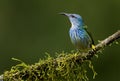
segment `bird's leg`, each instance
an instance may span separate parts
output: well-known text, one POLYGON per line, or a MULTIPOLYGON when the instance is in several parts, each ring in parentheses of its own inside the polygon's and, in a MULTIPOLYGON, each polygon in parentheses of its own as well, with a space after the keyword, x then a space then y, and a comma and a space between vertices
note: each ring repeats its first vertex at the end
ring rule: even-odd
POLYGON ((92 49, 95 50, 96 49, 95 45, 92 44, 92 49))

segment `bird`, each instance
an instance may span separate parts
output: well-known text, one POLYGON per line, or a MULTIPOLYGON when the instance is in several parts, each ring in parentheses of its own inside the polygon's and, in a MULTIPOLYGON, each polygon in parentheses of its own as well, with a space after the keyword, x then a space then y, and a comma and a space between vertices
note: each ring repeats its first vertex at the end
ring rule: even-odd
POLYGON ((71 41, 76 48, 81 51, 88 51, 90 49, 95 49, 94 43, 93 39, 91 35, 87 30, 86 25, 85 25, 83 20, 81 16, 79 14, 75 14, 67 13, 61 12, 63 13, 59 13, 59 14, 67 16, 69 18, 71 25, 69 32, 69 34, 71 41))

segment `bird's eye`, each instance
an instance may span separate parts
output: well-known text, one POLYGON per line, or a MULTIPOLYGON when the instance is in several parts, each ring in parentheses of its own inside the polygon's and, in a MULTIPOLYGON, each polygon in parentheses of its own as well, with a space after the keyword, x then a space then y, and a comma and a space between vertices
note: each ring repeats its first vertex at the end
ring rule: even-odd
POLYGON ((75 16, 73 15, 70 16, 73 18, 75 18, 75 16))

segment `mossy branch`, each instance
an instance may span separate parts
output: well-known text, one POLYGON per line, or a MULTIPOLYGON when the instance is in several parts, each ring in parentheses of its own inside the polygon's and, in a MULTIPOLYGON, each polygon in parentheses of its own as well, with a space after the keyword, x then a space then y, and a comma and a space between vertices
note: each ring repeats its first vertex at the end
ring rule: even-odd
POLYGON ((63 53, 59 54, 56 58, 50 57, 48 54, 48 56, 45 60, 41 60, 33 65, 28 65, 21 61, 17 59, 13 59, 18 61, 22 63, 12 67, 10 71, 5 71, 3 75, 4 77, 0 76, 5 80, 3 81, 47 81, 66 81, 87 81, 88 79, 86 72, 87 73, 88 66, 93 72, 93 79, 97 73, 95 71, 92 64, 91 59, 93 56, 99 52, 99 50, 103 49, 106 46, 110 44, 116 40, 120 38, 120 30, 118 31, 104 40, 100 42, 100 43, 95 46, 95 49, 90 50, 86 53, 74 52, 67 54, 68 53, 63 53))

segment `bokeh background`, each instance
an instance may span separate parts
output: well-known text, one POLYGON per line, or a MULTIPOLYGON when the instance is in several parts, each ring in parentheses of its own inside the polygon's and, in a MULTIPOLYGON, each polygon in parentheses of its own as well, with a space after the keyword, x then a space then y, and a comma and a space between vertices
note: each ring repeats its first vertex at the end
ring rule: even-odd
MULTIPOLYGON (((5 71, 10 69, 13 65, 17 64, 16 62, 11 60, 12 57, 20 59, 28 64, 33 64, 39 60, 41 58, 45 57, 45 52, 50 53, 53 57, 57 51, 59 53, 63 51, 68 52, 69 52, 74 49, 75 49, 71 42, 69 38, 68 32, 70 27, 70 24, 67 18, 58 14, 60 12, 76 13, 80 14, 83 18, 88 27, 88 29, 92 34, 96 44, 98 43, 98 40, 102 40, 113 33, 120 29, 120 0, 0 0, 0 74, 1 74, 5 71)), ((118 45, 114 44, 114 45, 106 47, 102 54, 98 56, 100 57, 99 58, 94 60, 94 67, 98 74, 95 80, 91 79, 89 80, 92 81, 120 81, 120 44, 118 45)), ((92 77, 92 74, 90 73, 89 77, 92 77)))

